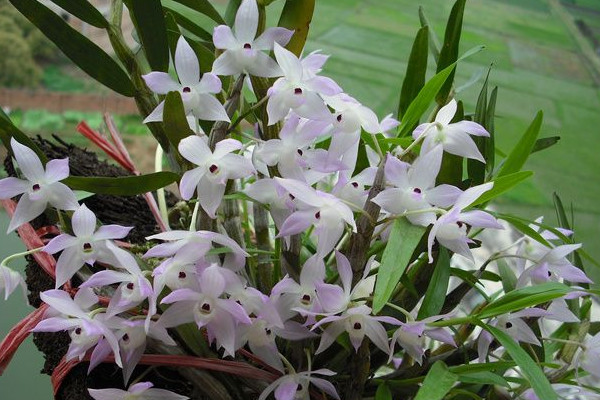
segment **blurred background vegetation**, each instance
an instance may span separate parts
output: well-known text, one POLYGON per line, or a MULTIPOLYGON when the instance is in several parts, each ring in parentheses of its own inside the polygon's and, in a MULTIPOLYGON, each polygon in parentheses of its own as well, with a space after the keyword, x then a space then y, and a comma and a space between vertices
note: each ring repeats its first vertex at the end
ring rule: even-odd
MULTIPOLYGON (((479 0, 467 2, 461 46, 462 52, 483 43, 487 50, 459 63, 456 84, 467 111, 473 111, 484 78, 491 65, 490 86, 499 86, 496 128, 497 143, 501 152, 509 151, 533 118, 538 109, 543 110, 545 118, 541 136, 562 136, 559 144, 531 157, 527 167, 535 172, 534 178, 500 199, 497 207, 531 219, 544 214, 548 223, 556 223, 551 193, 557 192, 567 207, 572 207, 577 238, 596 259, 600 259, 598 236, 600 229, 600 156, 600 0, 479 0)), ((318 0, 306 51, 320 50, 331 55, 324 72, 339 82, 346 91, 377 112, 380 117, 396 112, 400 89, 413 39, 419 27, 418 6, 422 5, 431 24, 440 39, 453 1, 443 0, 318 0)), ((47 110, 40 96, 62 93, 77 96, 97 95, 112 96, 106 88, 86 77, 5 0, 0 0, 0 89, 20 90, 31 99, 27 107, 11 108, 11 97, 3 92, 0 103, 19 127, 28 134, 47 136, 55 133, 67 141, 91 148, 75 130, 76 124, 83 120, 96 129, 102 129, 102 113, 110 104, 90 104, 89 108, 47 110)), ((41 357, 30 342, 17 356, 17 360, 0 380, 0 399, 5 400, 33 400, 51 398, 49 379, 36 373, 42 366, 41 357)), ((146 172, 152 167, 154 144, 139 115, 119 115, 113 115, 139 168, 146 172)), ((15 294, 8 303, 0 301, 0 338, 29 310, 15 294)), ((212 23, 200 15, 170 0, 162 0, 164 6, 182 13, 198 24, 212 23)), ((0 240, 0 255, 4 257, 20 249, 18 239, 14 236, 0 240)), ((104 38, 94 36, 94 30, 74 20, 69 20, 101 46, 106 45, 104 38)), ((282 0, 272 3, 271 24, 275 24, 282 0)), ((106 10, 107 1, 92 0, 102 11, 106 10)), ((6 216, 1 213, 0 231, 7 226, 6 216)), ((218 0, 215 5, 224 11, 226 1, 218 0)), ((125 23, 126 37, 133 44, 129 29, 125 23)), ((431 76, 435 70, 431 62, 431 76)))

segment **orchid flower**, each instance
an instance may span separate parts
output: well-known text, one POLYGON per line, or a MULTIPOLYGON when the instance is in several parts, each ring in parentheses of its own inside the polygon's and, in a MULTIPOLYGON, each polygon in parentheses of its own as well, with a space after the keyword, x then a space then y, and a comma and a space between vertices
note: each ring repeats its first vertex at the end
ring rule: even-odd
MULTIPOLYGON (((291 109, 300 116, 308 119, 330 121, 332 117, 328 109, 320 95, 333 96, 343 91, 332 79, 316 75, 317 68, 302 62, 290 51, 275 43, 274 50, 277 61, 283 72, 284 76, 278 79, 268 91, 269 100, 267 106, 268 124, 272 125, 285 118, 291 109)), ((312 58, 315 62, 322 59, 312 58)))
POLYGON ((377 168, 375 167, 367 167, 359 173, 351 178, 340 174, 339 178, 331 192, 339 198, 349 204, 351 204, 358 209, 363 209, 366 203, 369 190, 366 188, 372 186, 376 174, 377 168))
POLYGON ((36 153, 11 137, 11 147, 18 166, 25 179, 10 177, 0 180, 0 199, 9 199, 21 194, 15 213, 10 222, 7 233, 11 232, 23 224, 32 220, 42 214, 49 204, 60 210, 75 210, 79 206, 75 194, 64 184, 59 182, 69 176, 68 158, 48 161, 45 168, 36 153))
POLYGON ((437 315, 429 317, 416 321, 401 322, 399 328, 394 333, 391 342, 390 361, 393 357, 395 344, 398 343, 406 353, 412 357, 417 363, 421 365, 423 356, 425 353, 425 336, 443 343, 456 347, 456 344, 451 334, 445 328, 434 327, 428 326, 428 324, 448 317, 448 313, 443 315, 437 315))
POLYGON ((154 388, 152 382, 140 382, 130 386, 128 390, 126 391, 119 389, 88 389, 90 396, 95 400, 154 400, 158 399, 165 400, 182 400, 189 399, 188 397, 177 394, 167 390, 154 388))
POLYGON ((309 166, 306 152, 309 145, 319 136, 323 134, 330 124, 327 122, 306 120, 292 113, 287 119, 279 135, 279 139, 271 139, 261 144, 255 148, 254 155, 261 160, 268 166, 277 166, 281 177, 303 181, 306 181, 303 169, 309 166))
POLYGON ((97 261, 117 267, 134 270, 139 268, 131 255, 124 250, 120 249, 111 243, 111 239, 120 239, 125 237, 132 228, 115 225, 105 225, 96 229, 96 215, 83 204, 74 212, 71 220, 74 236, 64 233, 52 239, 42 250, 47 253, 52 254, 62 251, 56 265, 56 289, 68 280, 85 264, 93 265, 97 261))
MULTIPOLYGON (((151 72, 143 77, 149 88, 155 93, 164 95, 172 91, 180 92, 183 101, 185 113, 188 118, 188 122, 193 130, 200 129, 196 120, 219 121, 230 121, 229 117, 223 106, 213 95, 221 91, 221 81, 216 75, 209 73, 204 73, 200 79, 200 67, 196 54, 182 35, 177 42, 174 63, 180 82, 173 80, 169 74, 164 72, 151 72)), ((144 123, 163 121, 164 100, 144 119, 144 123)))
POLYGON ((274 221, 277 228, 280 229, 284 222, 291 214, 290 210, 293 206, 291 204, 291 199, 285 195, 285 190, 278 184, 276 180, 269 178, 265 178, 263 179, 259 179, 255 182, 246 186, 243 191, 246 195, 262 204, 268 205, 270 213, 274 221))
POLYGON ((0 293, 4 290, 4 300, 7 300, 9 296, 13 293, 15 289, 19 286, 23 289, 23 293, 26 294, 27 288, 25 282, 22 276, 17 272, 3 265, 0 265, 0 293))
POLYGON ((555 280, 561 278, 567 281, 581 283, 592 283, 592 280, 587 276, 583 270, 573 265, 566 257, 573 252, 580 248, 582 244, 567 244, 558 246, 551 248, 545 247, 545 254, 541 255, 537 262, 525 270, 519 278, 518 286, 523 286, 529 279, 532 283, 537 284, 551 280, 555 280))
POLYGON ((276 400, 310 400, 309 387, 311 383, 332 397, 339 400, 341 400, 333 384, 324 379, 315 377, 310 375, 334 376, 336 372, 326 369, 319 369, 314 371, 306 371, 295 373, 290 373, 279 378, 268 386, 259 396, 258 400, 266 400, 269 395, 273 392, 276 400))
POLYGON ((460 156, 477 160, 486 163, 484 159, 470 135, 478 136, 489 137, 489 133, 480 125, 471 121, 462 121, 455 123, 450 123, 457 111, 457 103, 454 98, 450 102, 439 110, 435 118, 434 122, 421 124, 413 132, 413 138, 416 140, 422 137, 424 138, 421 151, 425 153, 440 144, 446 152, 460 156))
POLYGON ((317 255, 324 256, 332 250, 342 235, 347 224, 356 232, 356 227, 352 210, 337 197, 328 193, 316 190, 304 183, 289 179, 275 178, 278 184, 285 188, 295 199, 304 203, 306 207, 298 210, 288 217, 282 226, 278 236, 287 236, 296 234, 308 229, 311 225, 315 225, 315 233, 318 238, 317 255))
MULTIPOLYGON (((76 358, 82 360, 87 351, 102 341, 106 341, 115 356, 115 361, 118 366, 122 367, 119 347, 117 338, 105 322, 106 315, 102 313, 90 314, 90 308, 98 303, 98 298, 90 288, 79 289, 73 300, 68 293, 61 290, 50 290, 40 293, 41 300, 50 306, 52 311, 47 318, 40 322, 32 331, 37 332, 48 332, 69 331, 71 340, 66 356, 67 361, 76 358)), ((90 364, 96 365, 105 358, 105 346, 101 345, 92 352, 90 364)))
POLYGON ((600 333, 596 333, 595 335, 587 339, 584 344, 583 350, 579 355, 577 359, 577 365, 584 370, 596 378, 600 378, 600 333))
POLYGON ((190 262, 195 262, 205 257, 209 251, 213 248, 213 242, 221 246, 227 247, 231 252, 225 254, 223 266, 231 269, 237 271, 244 267, 245 263, 245 258, 250 255, 242 249, 235 241, 225 235, 210 231, 198 231, 175 230, 161 233, 147 237, 148 240, 165 240, 166 243, 159 244, 153 247, 143 255, 144 258, 153 257, 168 257, 179 254, 190 262))
POLYGON ((436 240, 442 245, 450 250, 467 258, 473 261, 473 257, 468 246, 473 241, 467 237, 467 226, 498 229, 504 229, 494 217, 481 210, 463 211, 484 193, 492 189, 493 181, 479 186, 472 187, 463 192, 457 199, 453 207, 446 213, 438 218, 433 225, 428 237, 428 247, 429 263, 433 263, 432 250, 434 240, 436 240))
POLYGON ((318 348, 315 354, 318 354, 330 347, 340 334, 344 332, 348 332, 350 341, 356 352, 357 352, 366 335, 380 350, 389 355, 390 350, 387 333, 385 328, 382 323, 400 326, 401 322, 395 318, 386 316, 371 316, 371 308, 365 305, 361 305, 346 310, 342 315, 328 316, 322 319, 313 326, 312 330, 325 324, 329 324, 324 330, 321 336, 321 340, 318 348))
POLYGON ((180 191, 183 199, 189 200, 197 189, 200 204, 206 213, 212 218, 216 218, 216 213, 224 194, 227 180, 247 177, 255 172, 251 162, 242 156, 231 153, 242 148, 242 143, 234 139, 226 139, 217 143, 213 153, 203 139, 197 136, 189 136, 180 141, 178 148, 182 156, 199 167, 185 172, 180 183, 180 191))
POLYGON ((460 189, 450 185, 443 185, 435 186, 435 182, 441 166, 442 152, 441 146, 437 146, 429 152, 421 156, 411 165, 407 164, 388 154, 385 166, 385 177, 394 187, 386 189, 378 194, 372 201, 381 206, 383 210, 395 215, 400 215, 407 213, 406 217, 414 225, 428 226, 436 221, 436 215, 434 211, 426 211, 434 206, 441 207, 450 207, 456 200, 461 193, 460 189))
POLYGON ((266 29, 260 36, 255 39, 258 27, 259 14, 258 7, 255 0, 243 0, 237 11, 233 31, 226 25, 219 25, 214 29, 213 40, 216 49, 226 50, 213 62, 212 73, 218 75, 236 75, 243 72, 260 77, 272 77, 281 76, 281 70, 275 61, 262 51, 265 50, 272 50, 275 42, 284 47, 288 43, 295 31, 279 27, 266 29))
POLYGON ((172 304, 162 316, 161 320, 165 327, 177 326, 189 322, 195 321, 199 329, 206 326, 209 342, 216 340, 219 347, 223 347, 228 355, 235 354, 235 333, 237 324, 251 324, 250 319, 241 305, 230 299, 221 298, 226 288, 227 283, 226 278, 223 274, 226 270, 220 267, 213 266, 205 269, 199 278, 200 293, 189 289, 178 289, 167 296, 162 300, 162 304, 172 304))
POLYGON ((396 135, 396 133, 391 131, 396 128, 400 125, 399 121, 392 117, 393 114, 389 114, 384 117, 384 118, 380 123, 379 130, 384 136, 389 138, 397 136, 396 135))

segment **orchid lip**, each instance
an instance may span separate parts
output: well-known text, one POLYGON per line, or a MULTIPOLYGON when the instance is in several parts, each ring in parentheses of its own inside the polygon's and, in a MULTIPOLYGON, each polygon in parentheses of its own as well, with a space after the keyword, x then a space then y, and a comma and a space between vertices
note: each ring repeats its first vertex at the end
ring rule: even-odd
POLYGON ((36 184, 33 185, 32 188, 33 191, 38 191, 42 188, 41 187, 40 185, 36 183, 36 184))
POLYGON ((92 245, 88 242, 87 242, 83 244, 83 250, 85 253, 89 253, 93 251, 92 245))
POLYGON ((183 93, 189 93, 191 92, 191 88, 187 86, 182 89, 183 93))
POLYGON ((294 90, 294 94, 299 95, 303 94, 303 90, 300 88, 295 88, 294 90))
POLYGON ((204 314, 209 314, 211 312, 211 308, 210 304, 206 303, 203 303, 200 308, 200 311, 204 314))
POLYGON ((209 168, 209 171, 214 174, 215 173, 217 172, 219 168, 218 167, 216 164, 212 164, 209 168))
POLYGON ((253 46, 249 43, 246 43, 243 45, 244 49, 251 49, 252 47, 253 46))
POLYGON ((178 275, 179 279, 184 279, 188 276, 187 275, 185 272, 181 271, 178 275))
POLYGON ((514 325, 510 322, 507 322, 505 326, 506 326, 507 329, 509 329, 514 325))
POLYGON ((358 188, 359 184, 356 182, 352 182, 351 184, 354 188, 358 188))

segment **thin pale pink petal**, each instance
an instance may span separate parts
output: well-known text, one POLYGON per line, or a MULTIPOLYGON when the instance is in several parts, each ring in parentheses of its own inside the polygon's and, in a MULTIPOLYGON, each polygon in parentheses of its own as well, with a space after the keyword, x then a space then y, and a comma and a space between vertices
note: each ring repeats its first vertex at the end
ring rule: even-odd
POLYGON ((194 86, 200 81, 200 66, 196 54, 183 36, 181 36, 178 41, 175 54, 175 67, 181 84, 185 86, 194 86))

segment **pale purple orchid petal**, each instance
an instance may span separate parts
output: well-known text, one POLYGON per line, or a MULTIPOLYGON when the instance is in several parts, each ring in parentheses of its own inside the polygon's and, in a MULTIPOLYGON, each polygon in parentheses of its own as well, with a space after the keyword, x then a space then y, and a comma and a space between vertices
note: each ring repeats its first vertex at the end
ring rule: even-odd
POLYGON ((243 146, 243 144, 237 140, 229 138, 221 141, 217 143, 214 150, 213 155, 216 159, 220 159, 227 154, 240 150, 243 146))
POLYGON ((435 118, 435 122, 445 125, 449 124, 456 113, 457 109, 457 103, 455 99, 452 99, 449 103, 442 107, 438 112, 435 118))
POLYGON ((266 29, 260 36, 255 39, 252 45, 252 48, 258 50, 272 50, 275 42, 282 46, 286 46, 292 37, 295 32, 286 28, 278 27, 272 27, 266 29))
POLYGON ((175 53, 175 67, 181 84, 185 86, 194 86, 200 81, 200 66, 196 54, 183 36, 181 36, 178 41, 175 53))
MULTIPOLYGON (((333 96, 343 92, 342 88, 331 78, 323 76, 315 76, 315 77, 306 82, 306 87, 316 92, 326 96, 333 96)), ((369 109, 362 107, 370 112, 363 111, 362 115, 365 119, 366 124, 365 129, 368 133, 373 133, 377 132, 379 127, 376 115, 369 109)))
POLYGON ((216 212, 220 205, 225 192, 226 184, 215 183, 209 179, 204 175, 200 180, 198 184, 198 196, 200 204, 206 213, 212 218, 216 218, 216 212))
POLYGON ((145 400, 185 400, 190 398, 170 391, 164 389, 152 388, 144 392, 142 398, 145 400))
POLYGON ((483 211, 479 210, 474 210, 466 212, 460 214, 460 220, 461 221, 475 227, 489 228, 496 229, 504 229, 504 227, 497 221, 495 217, 483 211))
POLYGON ((54 182, 46 187, 47 199, 50 204, 56 208, 60 210, 75 210, 79 208, 79 204, 75 195, 73 191, 66 185, 60 182, 54 182))
POLYGON ((315 207, 321 207, 324 203, 323 196, 320 196, 319 193, 306 183, 290 179, 275 178, 275 182, 286 190, 299 200, 300 200, 310 206, 315 207))
POLYGON ((90 211, 84 203, 73 214, 71 222, 73 231, 77 237, 91 237, 94 233, 96 229, 96 222, 97 222, 95 214, 91 210, 90 211))
POLYGON ((449 332, 442 328, 438 328, 434 329, 428 329, 425 334, 433 339, 450 345, 456 347, 456 344, 453 337, 449 332))
POLYGON ((95 400, 125 400, 130 394, 124 390, 116 389, 88 389, 90 396, 95 400))
POLYGON ((532 329, 522 320, 518 318, 511 318, 509 322, 513 325, 509 328, 508 325, 508 321, 505 330, 509 335, 520 342, 524 342, 529 343, 540 346, 540 343, 532 329))
POLYGON ((555 267, 556 273, 560 275, 564 280, 572 282, 583 283, 593 283, 593 281, 579 268, 569 264, 564 265, 559 268, 555 267))
POLYGON ((7 234, 11 232, 16 229, 23 224, 32 220, 40 215, 45 211, 47 203, 43 201, 34 201, 30 200, 28 195, 24 194, 20 199, 15 210, 15 212, 10 222, 7 230, 7 234))
POLYGON ((288 380, 278 385, 274 392, 275 400, 295 400, 299 384, 294 380, 288 380))
POLYGON ((164 108, 165 102, 161 101, 153 111, 148 115, 146 117, 143 121, 144 124, 152 122, 161 122, 163 119, 164 108))
POLYGON ((302 64, 305 71, 311 76, 319 73, 322 69, 325 63, 328 59, 329 55, 324 54, 320 53, 320 49, 312 52, 308 55, 302 59, 302 64))
POLYGON ((267 104, 268 125, 272 125, 279 121, 283 119, 289 114, 290 108, 285 102, 281 101, 272 101, 270 98, 267 104))
POLYGON ((373 344, 374 344, 385 353, 388 354, 390 351, 387 334, 385 329, 382 324, 378 322, 373 318, 368 317, 363 319, 365 335, 370 338, 373 344))
POLYGON ((253 43, 257 31, 259 14, 258 7, 255 0, 243 0, 237 11, 234 26, 236 39, 241 43, 253 43))
POLYGON ((418 157, 414 162, 410 171, 410 182, 415 187, 423 189, 432 187, 435 185, 435 181, 440 169, 443 155, 443 148, 440 146, 436 146, 428 152, 418 157))
POLYGON ((547 253, 542 259, 551 263, 556 262, 562 259, 576 250, 582 247, 582 244, 573 244, 561 245, 554 248, 547 253))
POLYGON ((302 95, 303 101, 301 104, 294 108, 294 111, 300 116, 309 119, 320 121, 330 121, 332 117, 331 113, 322 99, 316 92, 308 91, 302 95))
MULTIPOLYGON (((176 303, 184 301, 200 301, 202 295, 190 289, 185 288, 183 289, 179 289, 174 291, 162 299, 161 304, 167 304, 176 303)), ((169 327, 168 324, 164 326, 169 327)))
POLYGON ((96 240, 117 239, 121 239, 127 236, 134 227, 126 227, 118 225, 110 224, 112 225, 103 225, 99 227, 96 231, 93 236, 95 241, 96 240))
POLYGON ((408 175, 407 173, 410 166, 410 164, 401 161, 393 155, 388 154, 386 160, 384 171, 386 179, 396 187, 405 187, 409 186, 408 175))
POLYGON ((353 274, 351 266, 349 261, 347 257, 337 250, 336 249, 335 253, 337 269, 339 274, 342 285, 345 291, 350 292, 352 285, 352 278, 353 274))
POLYGON ((493 182, 489 182, 484 184, 472 187, 463 192, 458 198, 454 206, 455 209, 461 210, 466 208, 476 200, 484 193, 492 189, 493 187, 493 182))
MULTIPOLYGON (((162 327, 169 328, 178 326, 194 321, 194 308, 198 300, 197 296, 191 301, 179 301, 175 299, 173 304, 171 304, 167 310, 162 314, 160 319, 162 327)), ((164 303, 164 300, 160 303, 164 303)))
MULTIPOLYGON (((199 167, 185 172, 180 181, 179 190, 181 195, 184 200, 188 200, 192 198, 197 189, 199 183, 202 178, 206 172, 205 168, 199 167)), ((156 255, 147 255, 153 257, 156 255)))
POLYGON ((246 64, 245 69, 249 74, 254 76, 271 78, 281 76, 283 73, 281 69, 277 63, 272 58, 265 54, 261 52, 256 52, 253 57, 252 62, 246 64))
POLYGON ((177 91, 181 90, 181 85, 173 80, 173 79, 168 73, 162 72, 151 72, 147 74, 142 76, 146 84, 154 93, 161 94, 166 94, 172 91, 177 91))
POLYGON ((333 322, 325 329, 321 335, 321 339, 318 347, 314 355, 319 354, 324 351, 332 345, 335 341, 345 330, 344 323, 339 323, 333 322))
POLYGON ((29 181, 13 177, 8 177, 0 180, 0 199, 9 199, 18 195, 26 192, 30 190, 32 186, 29 181))
POLYGON ((49 290, 40 293, 40 297, 43 302, 47 304, 54 309, 61 313, 66 315, 84 319, 87 318, 87 313, 82 310, 77 305, 70 296, 67 292, 60 290, 49 290))
POLYGON ((314 221, 314 212, 310 211, 298 211, 291 215, 286 219, 281 227, 279 232, 278 237, 288 236, 297 234, 306 230, 311 226, 314 221))
POLYGON ((222 84, 220 79, 215 74, 209 73, 205 73, 200 80, 199 85, 198 83, 197 88, 200 92, 207 93, 219 93, 222 88, 222 84))
POLYGON ((60 181, 68 177, 69 175, 69 161, 68 157, 63 159, 57 159, 49 160, 46 165, 45 177, 46 183, 52 183, 60 181))
POLYGON ((426 195, 427 200, 433 205, 444 208, 451 207, 462 193, 462 190, 454 186, 446 184, 442 184, 431 189, 427 190, 426 195))
POLYGON ((98 303, 99 299, 92 289, 80 288, 82 289, 78 290, 73 299, 74 303, 83 310, 89 310, 98 303))
POLYGON ((484 127, 477 123, 472 121, 468 121, 464 120, 466 121, 461 121, 454 124, 453 123, 453 127, 460 129, 469 134, 476 136, 489 137, 490 135, 484 127))
POLYGON ((192 109, 194 116, 202 120, 217 121, 221 121, 230 122, 230 119, 222 104, 214 97, 208 94, 198 93, 199 101, 199 106, 192 109))
POLYGON ((447 135, 443 147, 449 153, 477 160, 485 164, 485 160, 471 137, 466 133, 455 128, 455 126, 449 126, 445 128, 452 131, 452 133, 447 135))
POLYGON ((80 288, 90 287, 98 287, 111 285, 117 283, 131 280, 131 275, 126 273, 108 270, 103 270, 105 271, 100 271, 94 274, 84 282, 80 286, 80 288))
POLYGON ((44 168, 37 154, 30 148, 20 143, 13 137, 11 137, 11 147, 19 168, 25 177, 31 182, 42 182, 45 178, 45 173, 44 168))
POLYGON ((413 139, 417 139, 423 134, 432 126, 431 123, 424 123, 419 125, 415 128, 415 129, 412 134, 413 139))
POLYGON ((275 56, 280 67, 283 71, 287 79, 291 81, 298 82, 302 81, 303 67, 299 59, 294 54, 277 43, 274 43, 274 50, 275 56))
POLYGON ((112 352, 110 345, 107 340, 101 339, 96 345, 90 357, 90 361, 87 372, 88 374, 104 361, 112 352))
MULTIPOLYGON (((340 400, 340 398, 333 384, 332 383, 321 378, 311 377, 309 379, 310 382, 326 393, 330 396, 338 400, 340 400)), ((312 372, 316 374, 316 371, 312 372)))
MULTIPOLYGON (((231 76, 239 74, 243 72, 243 68, 236 56, 236 54, 229 51, 224 51, 213 63, 212 69, 211 73, 215 75, 226 76, 231 76)), ((216 29, 215 32, 216 35, 216 29)))
POLYGON ((345 307, 347 303, 347 297, 341 287, 337 285, 327 284, 317 284, 315 288, 319 301, 325 312, 329 313, 334 312, 338 312, 342 311, 345 307))
POLYGON ((43 251, 49 254, 54 254, 67 248, 75 245, 79 241, 76 237, 66 234, 60 234, 49 241, 42 250, 43 251))
POLYGON ((345 228, 345 224, 340 220, 331 220, 326 222, 322 214, 321 218, 323 221, 316 226, 315 233, 318 237, 317 250, 317 254, 323 257, 334 249, 337 243, 343 235, 345 228))
POLYGON ((79 319, 67 319, 59 317, 51 317, 43 320, 38 323, 32 330, 32 332, 52 332, 67 331, 79 325, 80 323, 79 319))
POLYGON ((486 363, 486 357, 488 353, 489 347, 493 340, 493 336, 489 332, 484 330, 480 334, 477 344, 478 355, 478 359, 480 363, 486 363))
MULTIPOLYGON (((213 33, 213 42, 216 48, 224 50, 234 48, 239 44, 233 33, 230 27, 226 25, 220 25, 215 27, 213 33)), ((214 66, 213 69, 214 72, 214 66)))

